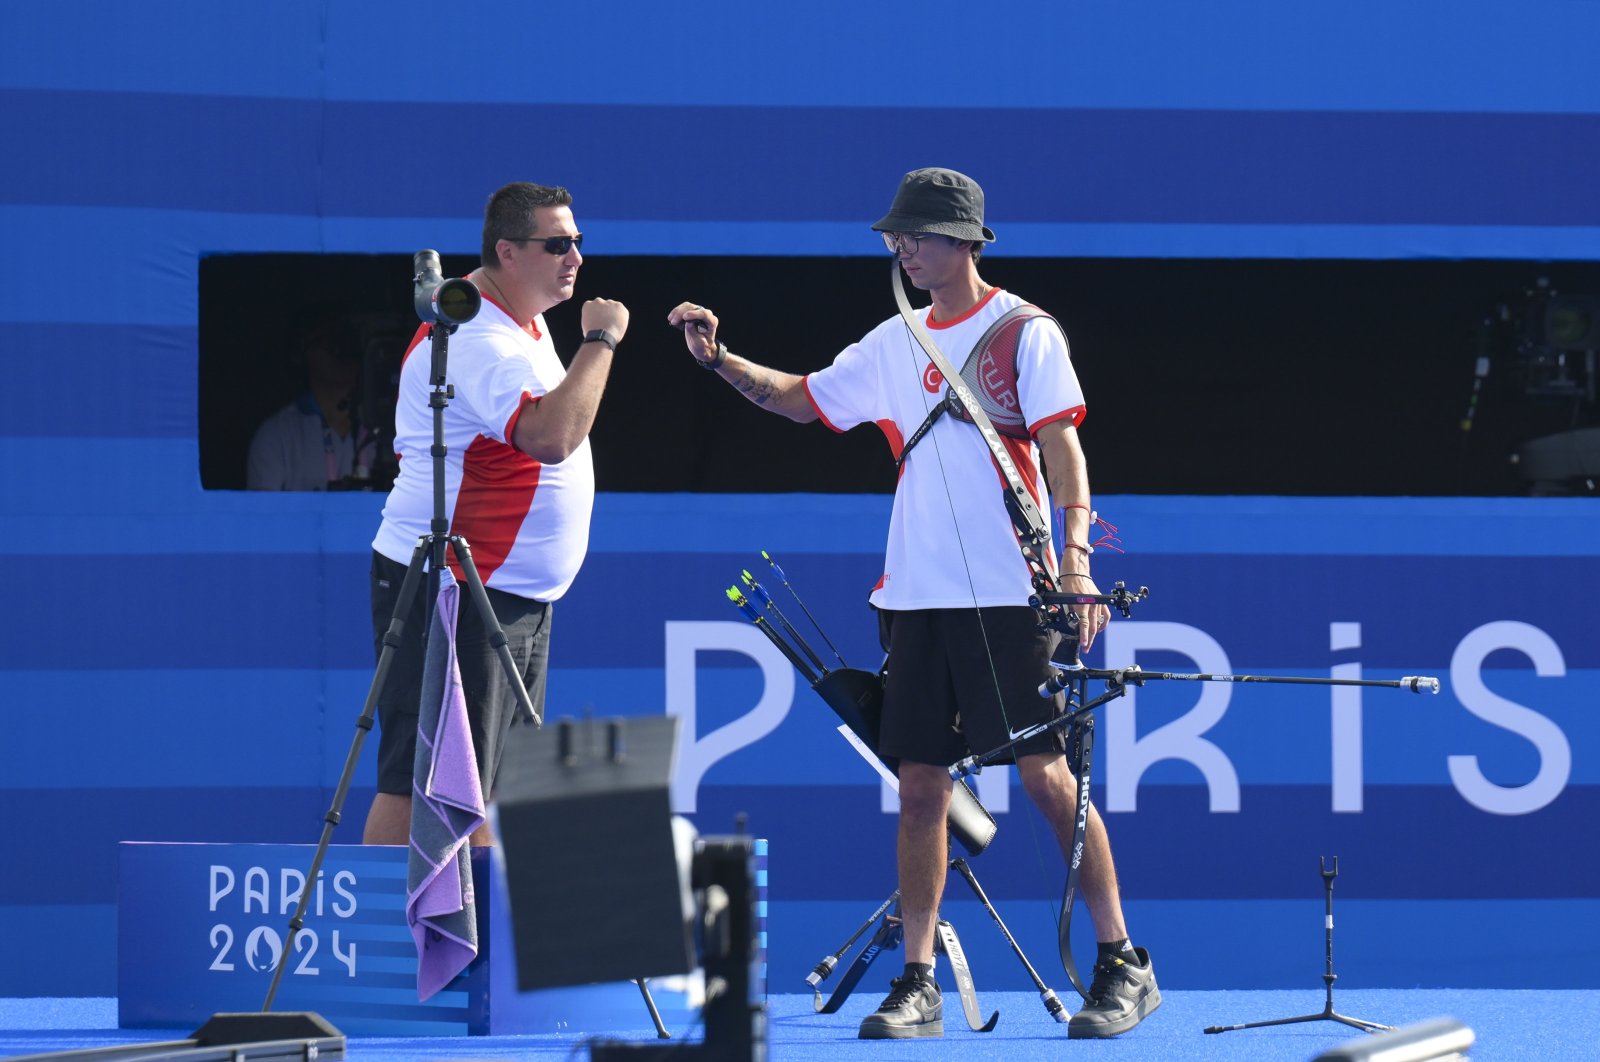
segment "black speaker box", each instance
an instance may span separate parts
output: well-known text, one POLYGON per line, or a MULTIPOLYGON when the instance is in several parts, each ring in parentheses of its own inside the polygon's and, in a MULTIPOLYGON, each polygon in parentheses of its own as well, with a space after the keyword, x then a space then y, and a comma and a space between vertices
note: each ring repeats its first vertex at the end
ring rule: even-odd
POLYGON ((519 989, 527 990, 689 973, 696 968, 688 876, 691 851, 677 851, 669 796, 679 720, 673 716, 602 720, 561 720, 541 728, 513 727, 504 752, 495 797, 498 837, 507 883, 519 989))

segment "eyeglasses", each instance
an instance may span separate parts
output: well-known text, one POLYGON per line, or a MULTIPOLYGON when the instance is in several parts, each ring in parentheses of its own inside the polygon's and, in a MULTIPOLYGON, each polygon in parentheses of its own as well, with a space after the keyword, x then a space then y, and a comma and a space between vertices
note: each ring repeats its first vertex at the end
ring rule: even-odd
POLYGON ((881 233, 885 245, 891 253, 913 256, 918 252, 922 241, 935 233, 905 233, 889 231, 885 231, 881 233))
POLYGON ((506 237, 509 241, 518 243, 539 242, 547 253, 557 256, 563 256, 567 254, 575 247, 581 250, 584 235, 580 233, 573 236, 562 236, 540 237, 536 236, 518 237, 506 237))

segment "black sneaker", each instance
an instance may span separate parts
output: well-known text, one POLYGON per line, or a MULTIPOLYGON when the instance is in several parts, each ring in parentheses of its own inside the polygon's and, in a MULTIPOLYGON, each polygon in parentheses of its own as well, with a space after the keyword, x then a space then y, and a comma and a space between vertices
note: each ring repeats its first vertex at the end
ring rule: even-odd
POLYGON ((1148 953, 1144 948, 1135 948, 1134 952, 1141 964, 1136 966, 1118 958, 1103 959, 1095 965, 1088 998, 1081 1010, 1070 1019, 1068 1038, 1109 1038, 1128 1031, 1160 1006, 1161 999, 1148 953))
POLYGON ((858 1035, 862 1039, 893 1039, 927 1037, 942 1037, 944 1031, 942 1019, 942 996, 936 981, 903 976, 891 980, 891 991, 880 1007, 862 1021, 858 1035))

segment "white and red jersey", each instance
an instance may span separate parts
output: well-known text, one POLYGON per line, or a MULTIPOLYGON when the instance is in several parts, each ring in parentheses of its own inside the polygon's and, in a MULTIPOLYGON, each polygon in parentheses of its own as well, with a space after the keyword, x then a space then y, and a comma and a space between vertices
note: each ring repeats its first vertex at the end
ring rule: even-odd
MULTIPOLYGON (((542 464, 510 444, 518 417, 566 377, 540 315, 526 331, 487 296, 479 313, 449 337, 446 379, 455 391, 443 414, 446 513, 451 532, 465 537, 484 584, 531 600, 554 601, 568 590, 586 555, 595 488, 590 446, 587 438, 560 464, 542 464)), ((396 413, 396 450, 401 455, 400 472, 387 502, 373 548, 396 562, 409 563, 419 538, 429 532, 433 513, 433 413, 429 405, 432 351, 423 326, 408 352, 401 372, 396 413)), ((452 555, 450 564, 458 579, 462 575, 452 555)))
MULTIPOLYGON (((882 578, 870 597, 874 606, 900 610, 1025 604, 1033 589, 1004 501, 1005 482, 976 426, 942 415, 906 458, 894 498, 882 578)), ((839 432, 869 421, 881 427, 897 460, 906 442, 946 394, 945 380, 897 315, 839 354, 831 365, 805 378, 806 393, 825 424, 839 432)), ((1046 424, 1068 418, 1076 427, 1086 409, 1064 335, 1054 321, 1040 317, 1024 326, 1017 354, 1017 394, 1030 437, 1046 424)), ((947 322, 932 321, 930 309, 916 311, 949 362, 960 369, 981 337, 998 318, 1024 301, 996 288, 966 314, 947 322)), ((1038 449, 1031 439, 1002 439, 1041 512, 1049 512, 1038 449)))

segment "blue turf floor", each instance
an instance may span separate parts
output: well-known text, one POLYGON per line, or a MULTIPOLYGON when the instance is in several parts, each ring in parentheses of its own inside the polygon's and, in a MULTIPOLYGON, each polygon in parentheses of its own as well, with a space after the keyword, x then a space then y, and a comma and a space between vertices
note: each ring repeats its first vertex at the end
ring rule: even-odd
MULTIPOLYGON (((877 994, 862 990, 835 1015, 816 1016, 809 996, 782 995, 769 998, 769 1057, 775 1060, 870 1060, 874 1062, 1024 1062, 1043 1057, 1117 1060, 1121 1062, 1278 1062, 1307 1062, 1323 1051, 1364 1034, 1336 1022, 1326 1021, 1207 1035, 1203 1028, 1322 1012, 1322 991, 1167 991, 1161 1008, 1136 1030, 1112 1041, 1069 1041, 1032 993, 983 993, 984 1014, 1000 1009, 999 1026, 989 1034, 969 1032, 953 991, 946 996, 946 1034, 942 1039, 901 1042, 857 1040, 856 1025, 877 1003, 877 994)), ((1336 1012, 1400 1027, 1447 1015, 1472 1027, 1478 1040, 1470 1056, 1476 1062, 1558 1062, 1600 1059, 1600 991, 1505 991, 1414 989, 1335 992, 1336 1012)), ((0 1057, 184 1037, 193 1030, 117 1030, 115 999, 0 999, 0 1057)), ((356 1062, 403 1062, 409 1060, 588 1059, 586 1037, 549 1035, 458 1038, 351 1037, 346 1056, 356 1062)), ((618 1038, 647 1038, 649 1027, 612 1032, 618 1038)))

